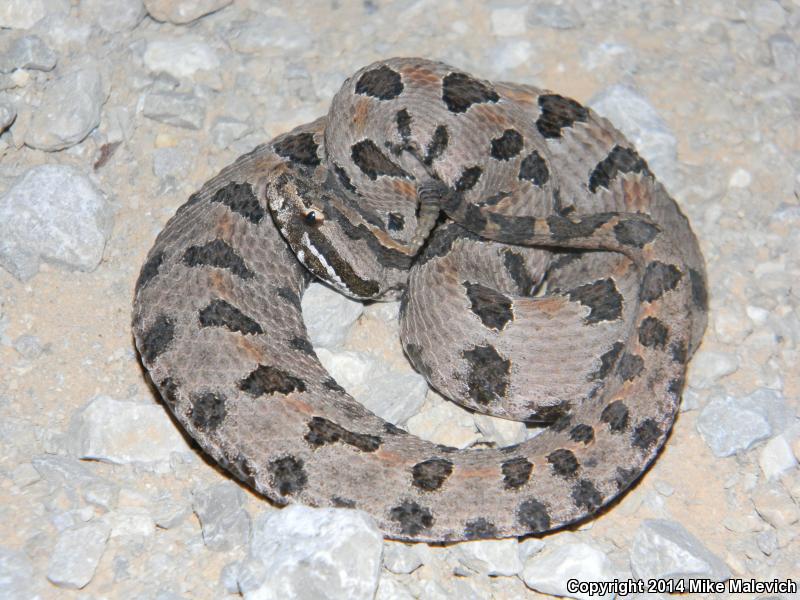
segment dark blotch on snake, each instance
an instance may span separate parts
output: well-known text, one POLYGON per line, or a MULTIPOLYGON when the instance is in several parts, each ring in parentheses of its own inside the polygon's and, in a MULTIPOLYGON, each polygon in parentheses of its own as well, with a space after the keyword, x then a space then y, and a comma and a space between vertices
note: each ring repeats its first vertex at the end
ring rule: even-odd
POLYGON ((449 140, 447 128, 443 125, 439 125, 435 129, 431 140, 427 148, 426 155, 423 161, 424 164, 430 166, 434 160, 438 158, 443 154, 447 147, 449 140))
POLYGON ((452 473, 453 469, 453 463, 445 459, 435 457, 416 464, 412 469, 412 484, 416 487, 421 490, 430 492, 438 490, 452 473))
POLYGON ((684 274, 674 265, 670 265, 657 261, 652 261, 646 266, 642 281, 639 296, 641 301, 647 302, 651 302, 658 299, 666 292, 675 289, 684 274))
POLYGON ((503 476, 504 487, 507 489, 517 489, 523 486, 529 481, 533 468, 533 464, 524 457, 517 457, 504 461, 501 465, 503 476))
POLYGON ((470 190, 476 185, 482 174, 482 169, 478 166, 472 166, 464 169, 455 183, 454 188, 457 191, 462 192, 470 190))
POLYGON ((300 164, 313 167, 320 164, 320 160, 317 155, 318 147, 317 143, 313 140, 313 134, 309 132, 304 132, 284 137, 272 145, 278 155, 300 164))
POLYGON ((509 244, 524 244, 534 232, 535 222, 536 218, 528 216, 509 216, 498 213, 488 212, 488 220, 498 228, 494 233, 494 238, 509 244))
POLYGON ((307 484, 308 479, 303 460, 290 455, 270 461, 268 464, 268 470, 272 484, 282 496, 290 496, 303 490, 307 484))
POLYGON ((385 65, 379 67, 365 72, 359 77, 355 87, 356 94, 368 95, 381 100, 387 100, 395 98, 401 94, 404 88, 400 74, 385 65))
POLYGON ((464 530, 465 539, 470 540, 492 538, 497 537, 497 529, 494 524, 482 517, 466 522, 464 530))
POLYGON ((295 336, 289 340, 289 345, 293 348, 302 352, 305 354, 313 356, 315 354, 312 343, 308 339, 303 337, 295 336))
POLYGON ((643 450, 646 450, 652 447, 662 435, 662 430, 655 420, 648 418, 635 427, 633 434, 632 441, 633 446, 643 450))
POLYGON ((629 412, 627 407, 621 400, 616 400, 607 405, 603 410, 601 414, 601 421, 609 425, 609 430, 613 433, 621 433, 626 429, 628 424, 629 412))
POLYGON ((579 466, 578 460, 573 452, 567 449, 558 449, 547 455, 547 460, 550 464, 554 473, 564 478, 570 478, 576 476, 579 466))
POLYGON ((152 364, 158 356, 166 350, 174 338, 175 329, 173 320, 163 314, 155 319, 153 323, 144 333, 139 343, 139 350, 146 364, 152 364))
POLYGON ((379 176, 407 177, 408 175, 404 170, 390 160, 378 147, 372 140, 366 139, 353 144, 351 148, 351 157, 353 161, 365 175, 374 181, 379 176))
POLYGON ((238 387, 241 390, 255 397, 277 393, 286 394, 295 391, 302 392, 306 390, 306 384, 300 379, 291 375, 285 371, 279 368, 267 365, 260 365, 244 379, 239 382, 238 387))
POLYGON ((389 518, 399 524, 402 533, 413 536, 418 534, 422 531, 428 529, 432 526, 434 521, 433 516, 430 510, 414 501, 404 500, 401 504, 392 508, 389 512, 389 518))
POLYGON ((163 262, 165 256, 163 251, 159 251, 149 257, 143 266, 141 270, 135 286, 135 292, 137 293, 149 283, 158 273, 160 267, 163 262))
POLYGON ((620 173, 642 173, 647 175, 651 174, 645 161, 637 154, 635 150, 617 145, 611 151, 608 156, 599 162, 591 174, 589 181, 589 188, 591 192, 596 192, 597 188, 601 186, 608 189, 611 181, 620 173))
POLYGON ((325 418, 316 416, 312 418, 307 424, 308 430, 304 438, 313 448, 318 448, 326 444, 332 444, 339 441, 358 449, 363 452, 374 452, 379 448, 382 442, 381 438, 377 436, 352 432, 338 424, 325 418))
POLYGON ((572 407, 570 402, 561 400, 556 404, 539 407, 529 415, 525 422, 532 425, 549 427, 569 416, 572 407))
POLYGON ((689 269, 689 273, 691 285, 691 289, 693 302, 696 308, 704 312, 708 310, 708 295, 706 285, 703 277, 701 273, 694 269, 689 269))
POLYGON ((570 300, 579 302, 590 309, 590 313, 585 318, 586 324, 592 324, 604 321, 614 321, 620 319, 622 315, 623 298, 617 289, 613 280, 609 278, 600 280, 580 286, 568 292, 570 300))
POLYGON ((471 349, 462 351, 462 356, 467 362, 469 366, 467 381, 469 395, 477 404, 488 405, 505 397, 509 385, 511 361, 502 357, 492 345, 483 345, 475 346, 471 349))
POLYGON ((408 140, 411 136, 411 124, 412 118, 408 111, 404 108, 396 113, 396 124, 400 135, 404 140, 408 140))
POLYGON ((226 206, 232 211, 240 215, 254 224, 260 223, 264 216, 265 212, 252 190, 252 186, 248 183, 239 183, 231 182, 219 190, 211 197, 211 201, 220 203, 226 206))
POLYGON ((685 364, 688 359, 688 352, 686 344, 684 341, 674 342, 670 347, 670 349, 673 361, 680 364, 685 364))
POLYGON ((484 326, 500 331, 510 322, 514 319, 511 299, 498 291, 478 283, 464 281, 462 284, 470 301, 472 312, 479 317, 484 326))
POLYGON ((519 294, 524 295, 531 294, 536 283, 528 269, 523 256, 517 252, 506 248, 503 252, 503 259, 506 270, 511 278, 517 286, 519 294))
POLYGON ((644 361, 642 357, 628 352, 625 352, 619 361, 617 373, 623 381, 631 381, 640 375, 644 369, 644 361))
POLYGON ((587 512, 592 513, 602 506, 602 496, 591 481, 583 479, 576 483, 572 491, 572 498, 576 506, 585 509, 587 512))
POLYGON ((580 424, 573 427, 570 431, 569 436, 572 441, 587 444, 591 443, 594 439, 594 431, 591 426, 584 424, 580 424))
POLYGON ((263 330, 259 324, 240 310, 224 300, 220 299, 215 299, 199 312, 199 320, 201 327, 224 327, 234 332, 238 332, 247 335, 262 334, 263 330))
POLYGON ((640 470, 633 468, 628 468, 618 467, 616 470, 615 483, 617 484, 618 490, 622 491, 631 485, 638 477, 641 473, 640 470))
POLYGON ((634 247, 641 248, 655 239, 659 232, 659 228, 652 224, 643 221, 630 219, 618 222, 614 227, 614 233, 617 240, 620 244, 634 247))
POLYGON ((177 392, 179 387, 173 378, 169 377, 165 377, 158 386, 162 398, 169 408, 173 411, 176 407, 178 402, 177 392))
POLYGON ((540 115, 537 120, 536 127, 545 138, 556 138, 561 137, 561 130, 572 125, 576 122, 585 122, 588 118, 588 110, 573 99, 568 98, 555 94, 544 94, 539 97, 538 102, 540 109, 540 115))
POLYGON ((529 533, 542 532, 550 529, 551 520, 549 514, 545 505, 536 499, 531 498, 520 503, 517 508, 516 515, 518 522, 525 526, 529 533))
POLYGON ((205 392, 192 398, 192 406, 190 412, 190 420, 195 427, 203 431, 212 431, 218 427, 222 422, 226 414, 226 401, 224 396, 220 394, 212 392, 205 392))
POLYGON ((442 98, 449 111, 456 113, 462 113, 467 111, 472 104, 489 102, 494 103, 500 99, 498 94, 486 84, 464 73, 455 72, 447 75, 443 78, 442 98))
POLYGON ((521 161, 518 175, 518 179, 523 180, 527 180, 537 186, 542 186, 549 180, 550 174, 547 164, 538 151, 534 150, 521 161))
POLYGON ((499 137, 491 140, 491 144, 490 155, 497 160, 506 161, 518 155, 523 150, 524 142, 522 135, 517 131, 513 129, 506 129, 503 134, 499 137))
POLYGON ((668 337, 668 328, 662 321, 657 318, 652 316, 647 316, 640 324, 638 332, 638 338, 641 345, 646 347, 663 349, 666 345, 668 337))
POLYGON ((405 219, 403 215, 399 213, 392 212, 388 213, 387 226, 388 231, 402 231, 405 226, 405 219))
POLYGON ((341 508, 347 508, 351 509, 356 508, 356 503, 353 499, 348 499, 338 496, 331 496, 331 502, 334 507, 341 508))
POLYGON ((352 192, 356 192, 356 187, 352 183, 350 178, 344 168, 339 165, 334 163, 333 165, 333 169, 339 181, 344 188, 352 192))
POLYGON ((182 259, 185 264, 191 267, 202 266, 207 266, 226 269, 242 279, 248 279, 254 276, 253 272, 247 267, 244 261, 228 243, 220 239, 216 239, 203 245, 190 246, 185 252, 182 259))
POLYGON ((618 341, 613 344, 611 348, 600 357, 601 364, 598 370, 589 375, 589 380, 604 380, 611 371, 624 348, 624 344, 618 341))
POLYGON ((593 234, 595 230, 603 225, 611 219, 612 213, 596 213, 596 214, 584 216, 578 221, 573 221, 562 215, 557 214, 547 217, 547 221, 551 234, 557 241, 574 239, 575 238, 587 237, 593 234))

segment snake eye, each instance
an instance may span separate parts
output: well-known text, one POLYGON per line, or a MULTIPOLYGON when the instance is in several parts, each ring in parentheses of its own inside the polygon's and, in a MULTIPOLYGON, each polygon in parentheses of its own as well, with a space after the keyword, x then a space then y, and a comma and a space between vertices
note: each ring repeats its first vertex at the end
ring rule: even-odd
POLYGON ((310 209, 304 213, 303 219, 306 225, 312 226, 316 226, 320 225, 324 221, 324 217, 322 212, 316 209, 310 209))

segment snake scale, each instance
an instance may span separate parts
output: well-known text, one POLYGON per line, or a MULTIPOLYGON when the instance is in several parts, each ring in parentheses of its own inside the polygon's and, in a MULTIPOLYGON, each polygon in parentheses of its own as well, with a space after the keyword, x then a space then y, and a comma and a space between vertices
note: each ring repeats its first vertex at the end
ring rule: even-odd
POLYGON ((364 67, 343 83, 326 117, 299 127, 238 158, 187 200, 159 234, 136 283, 132 331, 144 366, 175 418, 215 461, 253 489, 276 502, 357 508, 370 512, 390 539, 438 541, 516 536, 555 529, 592 515, 626 490, 642 474, 665 442, 677 411, 687 362, 699 343, 706 324, 707 298, 704 262, 690 224, 633 147, 610 123, 572 99, 526 85, 487 82, 445 64, 417 58, 392 58, 364 67), (438 391, 471 409, 540 426, 541 434, 514 446, 457 449, 425 441, 374 415, 344 391, 319 363, 302 322, 300 299, 313 274, 354 299, 401 299, 401 337, 407 357, 438 391))

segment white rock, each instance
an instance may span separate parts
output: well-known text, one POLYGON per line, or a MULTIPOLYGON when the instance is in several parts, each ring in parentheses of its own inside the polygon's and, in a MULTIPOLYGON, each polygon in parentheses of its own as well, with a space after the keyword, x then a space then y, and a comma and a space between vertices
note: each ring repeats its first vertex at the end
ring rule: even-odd
POLYGON ((530 60, 533 50, 532 44, 528 40, 520 39, 510 39, 493 46, 489 53, 489 59, 493 69, 499 73, 510 71, 524 64, 530 68, 530 60))
POLYGON ((262 586, 244 593, 246 600, 331 599, 373 600, 378 583, 383 545, 382 535, 371 517, 359 511, 344 509, 316 509, 298 505, 292 505, 284 509, 260 515, 254 525, 250 546, 250 558, 259 560, 264 567, 262 586))
POLYGON ((489 540, 464 541, 451 547, 451 554, 463 565, 472 571, 483 575, 494 576, 515 576, 524 568, 519 553, 519 545, 516 539, 489 540))
POLYGON ((635 576, 644 579, 683 579, 706 578, 721 582, 732 575, 726 564, 706 548, 700 541, 677 522, 661 519, 649 519, 644 521, 636 532, 630 553, 631 566, 635 576))
POLYGON ((739 366, 737 355, 729 353, 710 351, 700 351, 693 358, 689 372, 689 385, 697 389, 706 389, 716 384, 722 378, 735 372, 739 366))
POLYGON ((777 529, 779 533, 787 530, 800 520, 800 508, 793 500, 791 495, 777 482, 770 482, 765 485, 760 485, 752 496, 752 501, 756 510, 763 519, 777 529))
POLYGON ((611 121, 635 146, 640 154, 648 163, 657 176, 668 179, 674 177, 677 169, 677 140, 656 110, 642 95, 628 85, 614 85, 593 97, 588 103, 597 113, 611 121))
POLYGON ((146 67, 154 72, 165 72, 177 78, 189 78, 199 70, 212 70, 219 67, 220 61, 214 49, 202 40, 188 37, 168 38, 151 40, 147 45, 143 58, 146 67))
POLYGON ((780 28, 784 25, 786 17, 786 12, 777 0, 756 0, 750 4, 752 12, 752 21, 760 28, 769 31, 773 31, 780 28))
POLYGON ((519 543, 519 555, 524 564, 529 558, 542 551, 546 544, 541 540, 537 538, 528 538, 519 543))
MULTIPOLYGON (((436 394, 437 402, 407 420, 407 429, 411 434, 416 435, 432 442, 459 448, 466 448, 479 439, 471 413, 461 408, 449 401, 444 400, 436 394)), ((429 391, 429 395, 434 393, 429 391)))
POLYGON ((412 572, 422 565, 423 561, 419 553, 416 548, 417 544, 406 544, 402 542, 386 540, 384 544, 383 560, 383 564, 386 569, 393 573, 400 574, 407 574, 412 572))
POLYGON ((399 578, 391 577, 386 574, 382 574, 378 586, 375 598, 374 600, 415 600, 421 597, 412 593, 405 584, 405 580, 399 578))
POLYGON ((729 186, 736 188, 747 188, 752 182, 752 176, 749 171, 742 168, 737 168, 732 174, 729 180, 729 186))
POLYGON ((490 19, 492 31, 496 36, 512 36, 525 34, 526 28, 526 19, 527 7, 511 7, 507 8, 497 8, 492 10, 490 14, 490 19))
POLYGON ((341 346, 354 322, 359 318, 364 309, 363 304, 353 300, 318 282, 312 282, 308 287, 302 297, 301 306, 304 322, 312 343, 316 347, 323 347, 331 349, 341 346))
POLYGON ((475 413, 473 416, 474 422, 487 441, 492 441, 499 447, 504 447, 520 443, 526 440, 528 430, 524 423, 475 413))
POLYGON ((105 396, 96 396, 74 414, 70 426, 71 449, 73 454, 81 458, 98 460, 115 464, 126 464, 135 463, 158 472, 167 472, 169 468, 170 454, 174 452, 191 452, 185 441, 168 417, 163 408, 158 405, 115 400, 105 396))
POLYGON ((86 65, 63 74, 46 88, 42 103, 34 112, 25 140, 27 146, 47 151, 56 151, 72 146, 82 141, 100 124, 101 109, 108 95, 99 70, 92 66, 86 65))
POLYGON ((526 585, 532 589, 542 593, 581 599, 582 600, 597 600, 603 598, 612 598, 611 593, 604 596, 567 592, 567 580, 574 579, 585 582, 590 581, 611 581, 618 576, 606 554, 594 547, 584 543, 574 542, 543 551, 527 560, 521 576, 526 585))
POLYGON ((12 599, 17 598, 38 598, 33 589, 35 578, 32 564, 23 551, 0 545, 0 597, 12 599))
POLYGON ((70 166, 53 164, 34 167, 23 174, 0 199, 0 264, 20 280, 27 280, 37 272, 40 260, 84 271, 92 271, 99 264, 112 223, 111 211, 104 196, 82 172, 70 166))
POLYGON ((234 142, 240 139, 253 130, 248 123, 229 117, 222 116, 215 118, 211 128, 211 138, 214 144, 220 148, 227 148, 234 142))
POLYGON ((4 0, 0 5, 0 28, 23 29, 29 29, 48 14, 67 15, 70 9, 70 0, 4 0))
POLYGON ((144 0, 145 7, 151 16, 158 21, 168 21, 175 24, 185 24, 211 13, 221 9, 231 4, 233 0, 144 0))
POLYGON ((580 15, 574 7, 568 4, 564 4, 553 2, 541 1, 532 4, 528 14, 528 23, 533 26, 544 26, 556 29, 570 29, 582 27, 584 23, 580 15))
POLYGON ((123 508, 110 512, 104 516, 103 520, 111 527, 111 538, 127 536, 148 537, 154 534, 155 530, 155 524, 154 520, 146 508, 133 506, 123 508))
POLYGON ((778 33, 771 36, 768 41, 773 62, 776 68, 783 73, 792 74, 796 72, 798 61, 798 47, 794 40, 790 36, 785 33, 778 33))
POLYGON ((93 577, 98 563, 104 551, 110 532, 108 525, 100 522, 94 522, 61 532, 51 556, 47 572, 47 578, 54 584, 60 587, 75 589, 80 589, 86 586, 93 577))
POLYGON ((276 49, 283 52, 305 48, 312 43, 311 36, 308 28, 302 24, 286 18, 275 16, 267 17, 258 15, 246 20, 233 21, 224 33, 226 41, 235 52, 246 53, 256 53, 266 49, 276 49))
POLYGON ((763 473, 767 479, 774 479, 780 476, 784 473, 796 467, 798 463, 793 454, 791 446, 783 435, 778 435, 769 440, 765 445, 760 454, 759 459, 759 464, 763 473))
POLYGON ((111 33, 118 33, 134 29, 144 17, 147 14, 142 0, 82 0, 80 4, 81 16, 95 22, 104 30, 111 33))

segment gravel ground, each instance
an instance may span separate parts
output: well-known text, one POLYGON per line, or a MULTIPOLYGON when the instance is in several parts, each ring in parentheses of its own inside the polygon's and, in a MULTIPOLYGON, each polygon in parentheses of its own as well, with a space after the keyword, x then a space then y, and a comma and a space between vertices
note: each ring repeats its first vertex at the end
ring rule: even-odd
MULTIPOLYGON (((440 598, 601 597, 566 590, 565 581, 699 577, 763 581, 800 579, 800 368, 800 289, 800 2, 796 0, 521 2, 334 0, 303 3, 250 0, 3 0, 0 11, 0 597, 17 598, 357 598, 440 598), (700 239, 710 278, 711 324, 691 365, 682 410, 666 450, 639 485, 606 513, 577 529, 526 540, 483 541, 444 546, 382 542, 372 522, 356 511, 277 509, 230 480, 191 449, 147 386, 131 341, 130 316, 133 283, 155 235, 188 195, 233 158, 289 128, 321 115, 344 77, 370 61, 394 55, 418 55, 439 59, 486 78, 532 83, 587 102, 626 131, 682 206, 700 239)), ((372 409, 423 437, 462 447, 490 439, 509 444, 528 435, 524 427, 476 417, 437 398, 408 366, 396 341, 396 305, 357 306, 318 286, 309 291, 303 305, 320 359, 357 397, 370 397, 372 409)), ((705 593, 694 597, 755 597, 705 593)))

